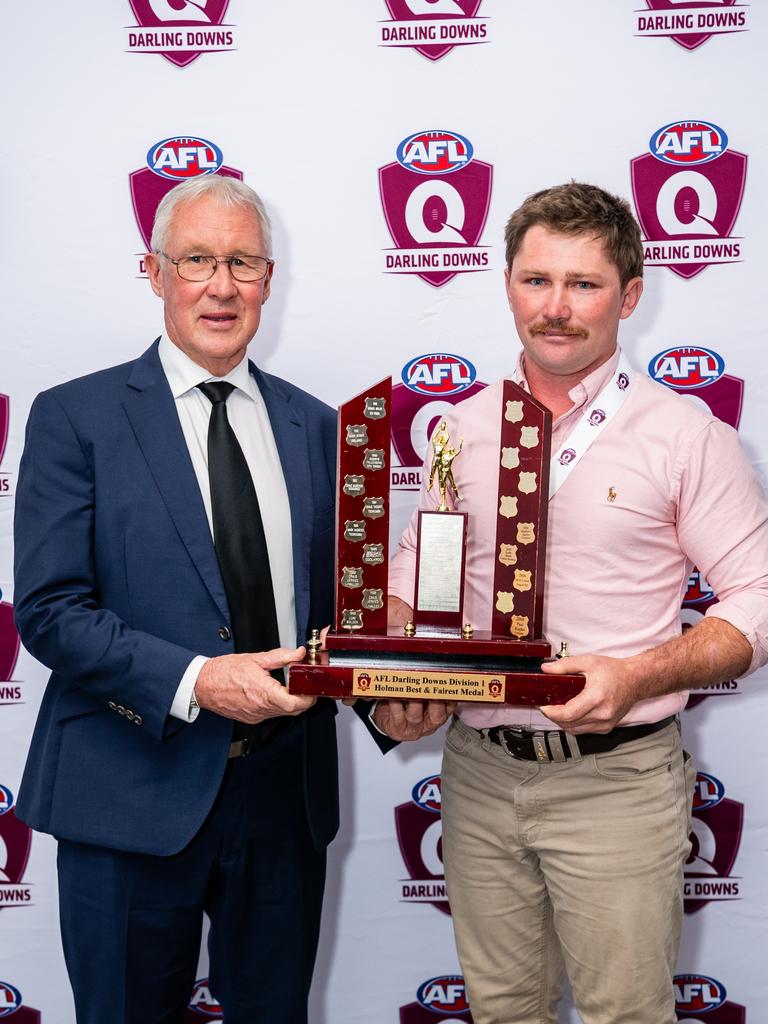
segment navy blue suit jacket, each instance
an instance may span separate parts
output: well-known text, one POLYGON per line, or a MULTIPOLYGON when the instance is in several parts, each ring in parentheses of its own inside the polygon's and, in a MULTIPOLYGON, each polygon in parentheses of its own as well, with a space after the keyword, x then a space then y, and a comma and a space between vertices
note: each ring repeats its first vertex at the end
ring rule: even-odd
MULTIPOLYGON (((220 627, 231 624, 228 607, 202 499, 171 394, 159 360, 156 343, 137 360, 63 384, 39 395, 31 410, 17 488, 15 530, 16 576, 14 604, 18 629, 28 650, 52 671, 36 725, 17 804, 17 814, 35 829, 63 838, 119 849, 167 856, 183 848, 199 829, 219 789, 231 740, 232 722, 204 710, 191 725, 168 716, 182 674, 194 656, 233 653, 233 641, 221 639, 220 627), (110 703, 133 711, 134 721, 110 708, 110 703)), ((270 417, 291 505, 296 616, 299 640, 332 620, 332 602, 336 421, 334 412, 313 397, 250 364, 270 417)), ((335 702, 321 700, 301 718, 306 806, 315 845, 329 843, 338 826, 335 702)))

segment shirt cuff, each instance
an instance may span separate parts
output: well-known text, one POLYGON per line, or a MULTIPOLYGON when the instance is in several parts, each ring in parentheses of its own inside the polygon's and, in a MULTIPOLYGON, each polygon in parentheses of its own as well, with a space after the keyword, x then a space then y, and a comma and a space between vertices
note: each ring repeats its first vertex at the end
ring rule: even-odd
POLYGON ((191 708, 191 701, 194 691, 194 687, 202 667, 209 659, 204 656, 196 656, 189 665, 185 671, 180 682, 170 709, 170 715, 187 723, 194 722, 199 713, 199 707, 191 708))

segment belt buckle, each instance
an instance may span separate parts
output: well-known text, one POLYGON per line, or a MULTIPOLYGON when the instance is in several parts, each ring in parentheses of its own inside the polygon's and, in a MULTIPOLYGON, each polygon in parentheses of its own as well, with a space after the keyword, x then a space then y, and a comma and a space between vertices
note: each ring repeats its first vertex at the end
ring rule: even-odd
POLYGON ((510 734, 522 743, 525 731, 522 727, 517 728, 504 726, 500 729, 498 734, 499 738, 499 743, 501 747, 507 755, 515 759, 521 759, 509 746, 507 742, 507 736, 510 734))
POLYGON ((239 756, 243 758, 247 756, 252 752, 253 746, 252 741, 250 736, 245 736, 241 741, 242 746, 241 751, 239 756))

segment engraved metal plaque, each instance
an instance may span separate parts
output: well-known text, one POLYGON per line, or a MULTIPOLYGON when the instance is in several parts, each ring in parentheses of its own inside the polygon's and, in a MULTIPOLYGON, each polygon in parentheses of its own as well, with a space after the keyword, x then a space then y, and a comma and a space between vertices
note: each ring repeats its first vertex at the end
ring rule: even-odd
POLYGON ((365 541, 366 537, 366 524, 364 520, 345 520, 344 539, 355 542, 360 541, 365 541))
POLYGON ((350 589, 360 588, 363 583, 363 572, 362 567, 351 567, 343 566, 342 573, 341 585, 350 589))
POLYGON ((351 424, 347 426, 346 436, 346 440, 349 445, 357 447, 364 445, 368 443, 368 430, 366 424, 351 424))
POLYGON ((375 519, 385 516, 384 497, 365 497, 363 507, 363 514, 366 518, 375 519))
POLYGON ((366 448, 364 452, 363 463, 363 467, 370 471, 376 471, 384 468, 385 464, 385 453, 383 449, 370 449, 366 448))
POLYGON ((382 564, 384 560, 384 547, 383 543, 369 543, 364 545, 362 559, 365 564, 373 566, 382 564))
POLYGON ((346 630, 353 630, 362 629, 363 625, 363 617, 361 609, 344 609, 342 613, 342 628, 346 630))
POLYGON ((386 414, 386 401, 383 397, 379 398, 375 397, 365 397, 364 417, 375 420, 384 418, 386 414))
POLYGON ((363 590, 362 600, 361 603, 363 608, 367 610, 374 611, 382 608, 384 603, 383 596, 383 588, 371 588, 363 590))
POLYGON ((421 512, 419 516, 420 525, 416 591, 415 622, 422 613, 446 613, 458 615, 462 607, 462 576, 466 522, 466 515, 459 513, 421 512))
POLYGON ((344 478, 343 492, 348 495, 354 497, 360 496, 365 494, 365 475, 346 474, 344 478))

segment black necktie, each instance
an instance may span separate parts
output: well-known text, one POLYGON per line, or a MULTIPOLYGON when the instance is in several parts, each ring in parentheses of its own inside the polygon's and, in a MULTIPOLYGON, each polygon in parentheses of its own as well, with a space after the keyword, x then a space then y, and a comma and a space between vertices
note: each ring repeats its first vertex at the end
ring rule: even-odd
MULTIPOLYGON (((267 651, 279 646, 279 635, 267 546, 258 500, 246 459, 227 417, 226 402, 234 387, 230 382, 218 381, 196 385, 212 404, 207 441, 208 463, 212 511, 214 543, 229 606, 236 653, 267 651)), ((254 728, 235 723, 235 739, 251 734, 254 728)), ((274 672, 274 676, 282 682, 282 672, 274 672)))

